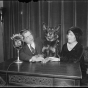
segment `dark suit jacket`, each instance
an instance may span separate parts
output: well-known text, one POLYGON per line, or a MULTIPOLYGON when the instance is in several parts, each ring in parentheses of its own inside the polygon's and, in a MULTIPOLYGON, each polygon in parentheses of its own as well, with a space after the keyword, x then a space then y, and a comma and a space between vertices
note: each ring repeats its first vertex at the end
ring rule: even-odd
POLYGON ((35 43, 35 47, 36 53, 34 54, 33 55, 29 48, 27 44, 24 44, 24 45, 20 51, 19 55, 20 59, 26 61, 30 61, 28 60, 32 58, 31 57, 35 55, 43 53, 42 52, 42 41, 41 43, 40 39, 37 39, 33 42, 35 43))

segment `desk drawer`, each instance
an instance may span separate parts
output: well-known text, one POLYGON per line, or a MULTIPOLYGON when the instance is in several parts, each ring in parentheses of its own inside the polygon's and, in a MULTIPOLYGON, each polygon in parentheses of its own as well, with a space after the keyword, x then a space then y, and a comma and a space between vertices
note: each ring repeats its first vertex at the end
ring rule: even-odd
POLYGON ((54 81, 54 86, 55 86, 59 87, 57 86, 65 87, 78 86, 80 86, 80 80, 73 79, 69 79, 59 78, 54 78, 53 83, 54 81))
POLYGON ((35 75, 37 76, 29 75, 22 75, 18 74, 20 75, 16 74, 18 75, 14 74, 8 74, 8 84, 11 85, 18 86, 16 85, 23 86, 28 86, 32 87, 30 86, 35 87, 54 87, 52 86, 56 87, 60 87, 58 86, 65 87, 78 86, 80 86, 80 80, 78 79, 71 79, 65 78, 67 79, 63 78, 58 78, 50 77, 52 78, 48 77, 39 76, 35 75))
POLYGON ((25 86, 53 86, 53 78, 41 77, 36 76, 38 77, 34 76, 18 75, 8 75, 9 79, 9 84, 15 84, 25 86))

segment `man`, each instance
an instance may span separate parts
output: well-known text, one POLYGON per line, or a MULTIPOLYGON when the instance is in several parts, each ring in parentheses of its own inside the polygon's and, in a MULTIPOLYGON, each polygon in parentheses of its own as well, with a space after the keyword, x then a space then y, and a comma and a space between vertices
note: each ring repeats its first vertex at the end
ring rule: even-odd
POLYGON ((23 37, 24 44, 21 50, 20 51, 20 55, 19 55, 21 60, 27 61, 31 61, 30 60, 32 57, 42 53, 42 41, 41 43, 40 39, 34 39, 33 35, 32 35, 31 31, 27 30, 23 30, 19 33, 21 33, 23 37))

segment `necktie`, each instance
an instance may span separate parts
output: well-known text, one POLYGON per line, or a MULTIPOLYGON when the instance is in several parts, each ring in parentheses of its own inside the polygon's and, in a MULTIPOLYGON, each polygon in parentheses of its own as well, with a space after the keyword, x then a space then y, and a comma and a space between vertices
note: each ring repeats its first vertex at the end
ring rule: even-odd
POLYGON ((31 52, 34 54, 35 52, 35 50, 31 45, 30 43, 31 52))

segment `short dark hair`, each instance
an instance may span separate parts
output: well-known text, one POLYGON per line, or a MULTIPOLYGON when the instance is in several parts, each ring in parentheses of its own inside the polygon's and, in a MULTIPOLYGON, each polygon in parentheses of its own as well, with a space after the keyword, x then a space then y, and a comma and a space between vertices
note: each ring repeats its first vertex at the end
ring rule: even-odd
POLYGON ((20 33, 23 37, 23 33, 24 34, 28 32, 30 32, 32 35, 32 31, 31 30, 23 29, 25 30, 21 30, 20 33))
POLYGON ((83 33, 81 29, 78 27, 72 27, 68 29, 67 33, 67 35, 69 31, 72 31, 76 37, 76 40, 79 42, 81 42, 82 37, 83 33))

